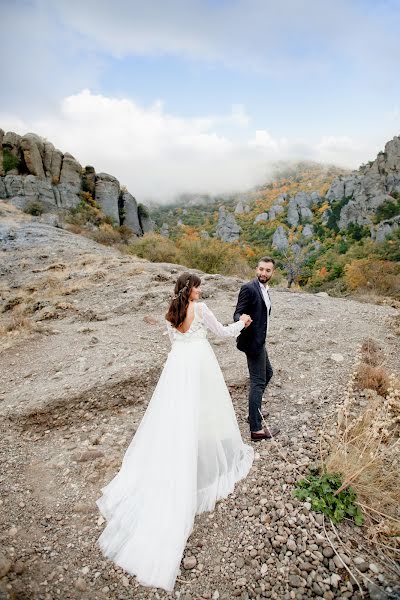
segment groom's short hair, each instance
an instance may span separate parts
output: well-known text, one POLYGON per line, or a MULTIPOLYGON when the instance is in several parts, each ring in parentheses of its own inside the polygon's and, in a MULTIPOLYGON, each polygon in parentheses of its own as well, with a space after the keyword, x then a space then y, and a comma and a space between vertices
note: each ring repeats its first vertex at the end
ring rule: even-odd
POLYGON ((266 256, 263 257, 261 257, 258 261, 257 265, 258 267, 261 262, 266 262, 266 263, 270 262, 271 263, 275 266, 275 261, 272 257, 266 256))

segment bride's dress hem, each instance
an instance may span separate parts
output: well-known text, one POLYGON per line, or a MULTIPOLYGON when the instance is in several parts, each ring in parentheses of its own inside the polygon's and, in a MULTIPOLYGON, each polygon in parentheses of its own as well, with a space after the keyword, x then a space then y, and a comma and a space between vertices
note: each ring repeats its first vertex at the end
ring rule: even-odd
MULTIPOLYGON (((197 507, 196 514, 213 511, 217 502, 228 497, 234 490, 236 484, 247 476, 252 466, 254 457, 254 452, 252 447, 245 445, 243 446, 244 453, 240 460, 230 472, 219 477, 218 481, 211 485, 197 491, 197 507)), ((100 537, 97 543, 101 549, 104 555, 111 559, 115 564, 123 569, 131 575, 136 577, 136 581, 141 585, 147 587, 163 589, 168 592, 173 591, 178 573, 179 567, 176 569, 176 573, 171 577, 174 583, 170 586, 165 584, 165 580, 161 581, 151 580, 137 574, 118 559, 118 555, 114 552, 110 552, 109 544, 100 537)), ((102 488, 105 492, 102 497, 97 500, 96 503, 101 513, 106 520, 110 519, 113 513, 112 506, 108 505, 106 488, 102 488)), ((188 536, 189 537, 193 530, 193 526, 188 536)), ((157 543, 156 538, 153 542, 157 543)))

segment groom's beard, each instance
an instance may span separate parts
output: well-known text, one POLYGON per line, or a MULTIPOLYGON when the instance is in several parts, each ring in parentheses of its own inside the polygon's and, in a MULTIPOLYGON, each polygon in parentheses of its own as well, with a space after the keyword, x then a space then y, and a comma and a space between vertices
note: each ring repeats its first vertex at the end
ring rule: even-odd
POLYGON ((263 284, 267 283, 270 280, 271 276, 262 275, 258 275, 260 276, 257 276, 258 281, 263 284))

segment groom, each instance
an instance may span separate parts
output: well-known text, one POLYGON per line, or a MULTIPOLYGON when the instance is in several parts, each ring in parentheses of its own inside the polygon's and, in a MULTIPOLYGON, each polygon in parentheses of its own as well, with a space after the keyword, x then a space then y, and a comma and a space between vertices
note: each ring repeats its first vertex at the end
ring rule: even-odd
POLYGON ((268 283, 274 272, 275 261, 270 257, 264 257, 259 260, 256 270, 256 278, 241 287, 234 315, 234 321, 239 321, 241 314, 248 314, 252 320, 251 324, 241 331, 237 339, 237 347, 246 354, 247 361, 250 378, 249 407, 249 416, 251 439, 255 441, 275 437, 280 429, 270 427, 266 432, 262 427, 261 406, 263 394, 273 374, 266 347, 266 339, 271 311, 271 301, 268 290, 268 283))

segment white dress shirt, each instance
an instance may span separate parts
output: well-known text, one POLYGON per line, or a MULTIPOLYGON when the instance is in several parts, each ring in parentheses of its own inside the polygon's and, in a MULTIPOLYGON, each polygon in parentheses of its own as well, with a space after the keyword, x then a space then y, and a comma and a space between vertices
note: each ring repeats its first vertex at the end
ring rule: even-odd
POLYGON ((267 319, 267 335, 268 333, 270 320, 269 318, 271 307, 271 300, 268 291, 270 286, 266 285, 265 285, 260 282, 259 283, 264 301, 267 309, 268 318, 267 319))

